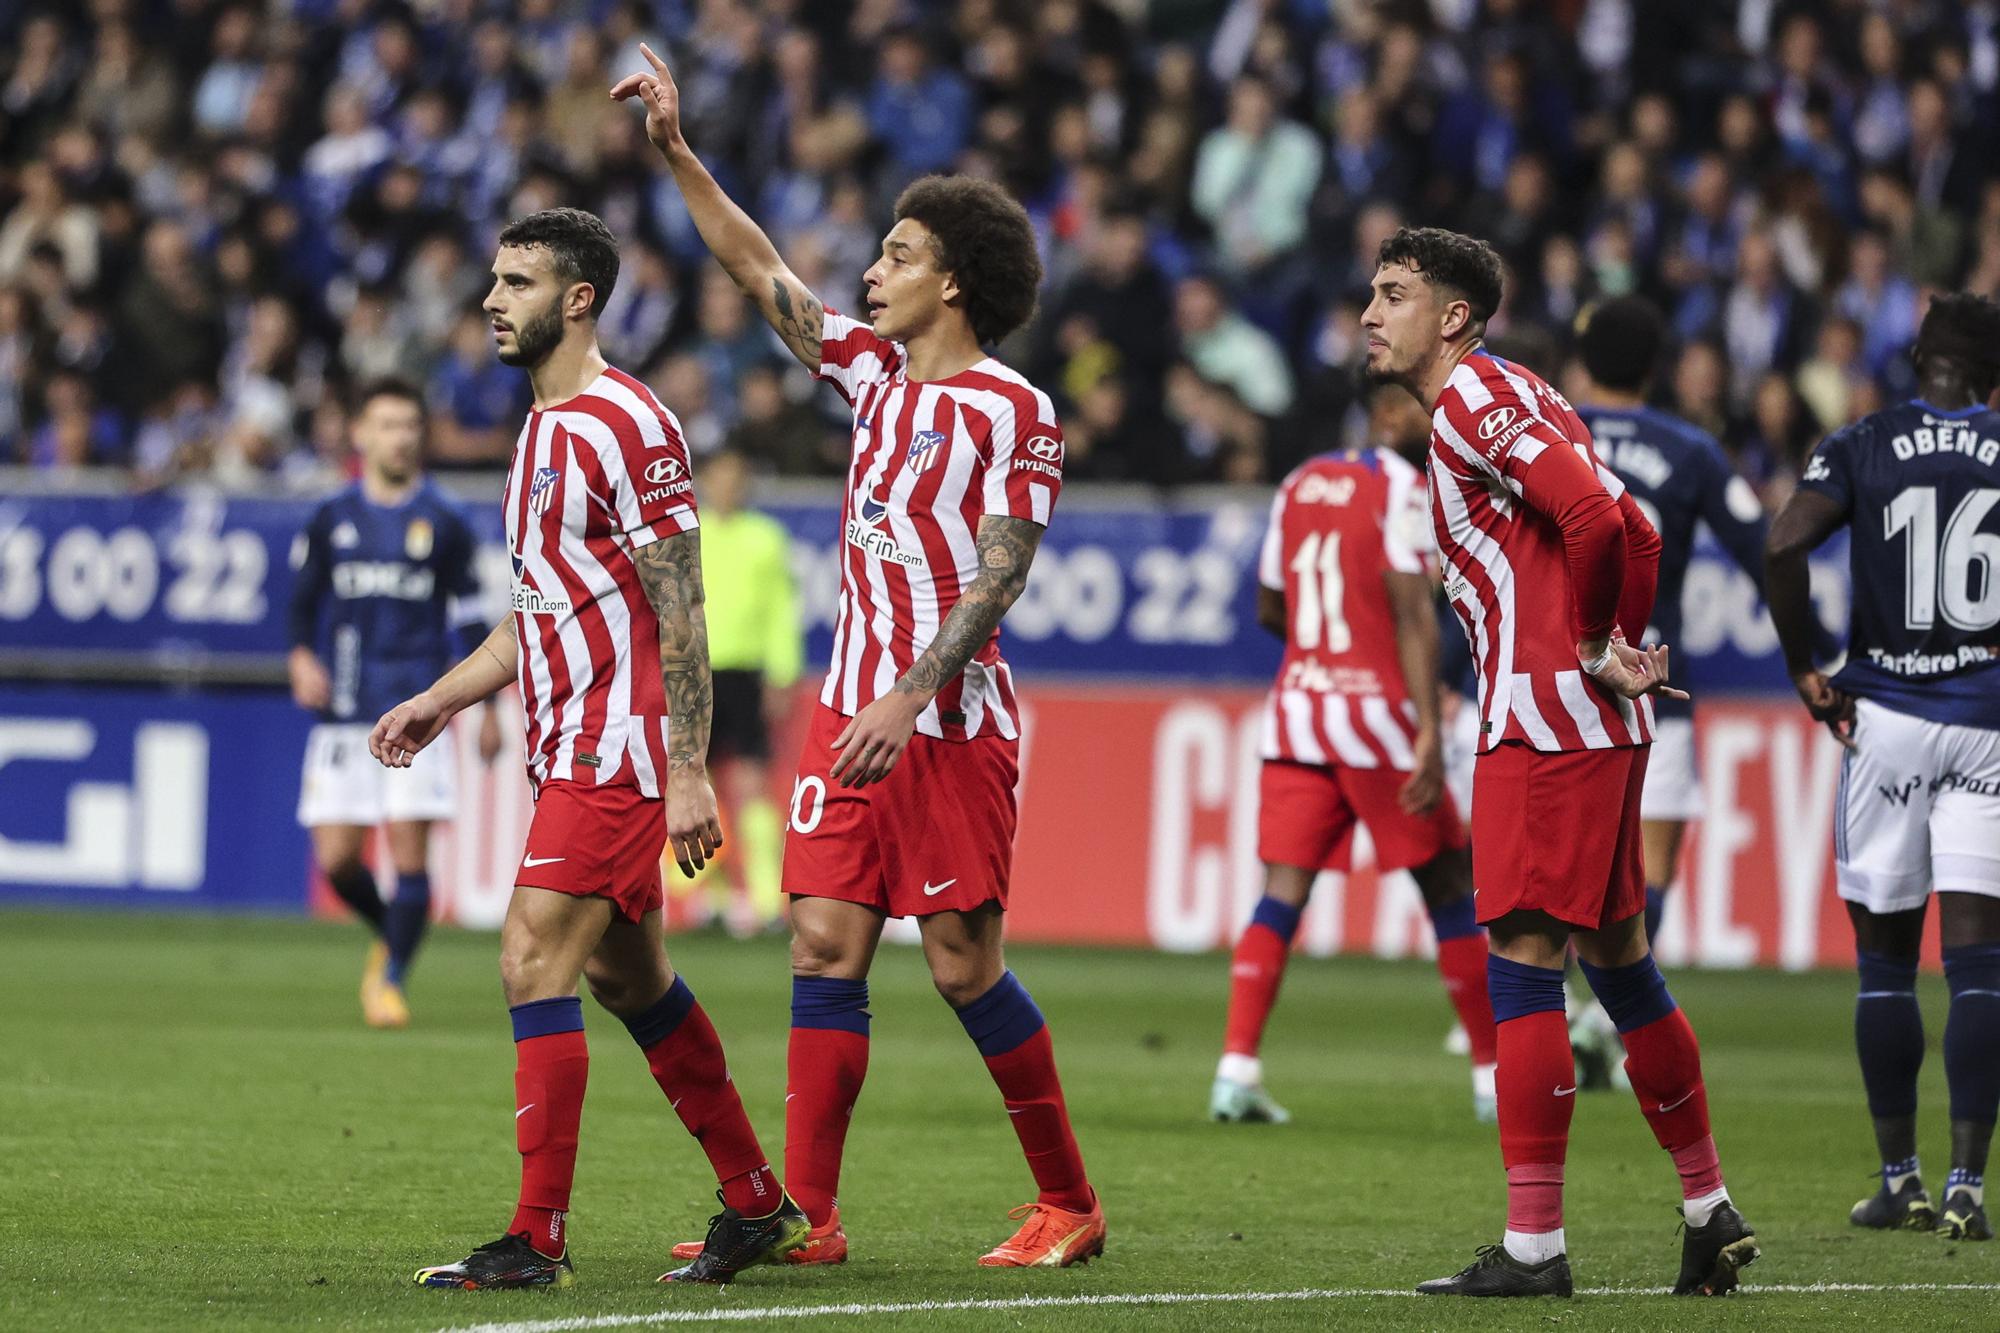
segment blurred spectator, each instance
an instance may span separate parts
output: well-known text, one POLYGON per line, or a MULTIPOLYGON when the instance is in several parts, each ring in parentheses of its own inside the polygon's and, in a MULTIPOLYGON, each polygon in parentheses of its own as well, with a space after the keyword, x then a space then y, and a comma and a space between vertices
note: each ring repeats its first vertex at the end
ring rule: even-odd
POLYGON ((1304 238, 1307 205, 1321 175, 1320 150, 1311 132, 1295 122, 1280 119, 1272 90, 1258 77, 1243 77, 1231 89, 1227 121, 1202 140, 1192 185, 1194 208, 1215 232, 1219 262, 1232 273, 1247 274, 1284 255, 1304 238))
POLYGON ((157 142, 165 139, 178 115, 181 101, 178 81, 170 64, 146 55, 132 26, 122 20, 104 23, 98 32, 78 95, 76 111, 82 122, 119 138, 128 136, 157 142))
POLYGON ((0 283, 17 279, 25 268, 30 250, 41 243, 53 246, 60 256, 64 281, 73 288, 88 288, 95 280, 98 263, 98 223, 94 210, 70 200, 53 166, 43 161, 31 161, 18 176, 19 201, 0 225, 0 283))
POLYGON ((438 467, 462 467, 503 464, 509 456, 520 427, 520 419, 532 399, 525 376, 517 369, 502 365, 494 355, 491 326, 486 315, 475 309, 460 314, 430 381, 430 404, 432 413, 431 460, 438 467))
POLYGON ((175 386, 195 377, 212 383, 221 365, 223 330, 213 277, 198 261, 185 230, 173 221, 155 221, 144 233, 140 270, 128 284, 119 305, 120 339, 136 353, 124 377, 127 406, 140 411, 150 408, 175 386))
POLYGON ((116 412, 98 404, 88 378, 75 372, 61 371, 49 377, 44 389, 43 422, 29 441, 26 461, 34 467, 64 469, 122 463, 123 428, 116 412))
POLYGON ((968 140, 972 116, 971 92, 959 74, 935 64, 922 36, 914 29, 898 29, 890 33, 875 59, 879 72, 869 96, 867 114, 870 129, 886 145, 893 171, 889 186, 891 192, 918 174, 948 168, 968 140))
POLYGON ((1293 399, 1293 381, 1285 355, 1270 336, 1230 309, 1217 280, 1197 274, 1182 280, 1175 293, 1175 323, 1179 332, 1181 353, 1200 378, 1229 390, 1241 404, 1260 416, 1277 417, 1288 411, 1293 399))
POLYGON ((843 475, 848 461, 849 438, 830 430, 825 420, 810 407, 787 397, 783 375, 776 363, 762 363, 747 369, 738 383, 738 419, 728 432, 723 445, 764 470, 791 475, 843 475))
POLYGON ((1863 231, 1853 238, 1850 250, 1850 276, 1835 295, 1835 309, 1863 330, 1863 356, 1874 373, 1882 373, 1893 359, 1906 353, 1921 317, 1915 285, 1891 269, 1888 243, 1878 231, 1863 231))

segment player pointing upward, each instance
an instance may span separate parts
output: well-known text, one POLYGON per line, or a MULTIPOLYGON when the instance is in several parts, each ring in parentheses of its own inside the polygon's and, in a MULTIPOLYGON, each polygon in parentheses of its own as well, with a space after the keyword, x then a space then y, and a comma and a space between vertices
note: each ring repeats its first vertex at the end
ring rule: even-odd
POLYGON ((519 680, 526 709, 528 768, 537 803, 502 933, 501 971, 517 1049, 515 1129, 522 1163, 520 1203, 505 1235, 458 1262, 418 1271, 418 1284, 452 1289, 567 1285, 566 1224, 588 1066, 578 980, 626 1024, 671 1104, 716 1169, 723 1203, 700 1259, 672 1279, 726 1282, 739 1268, 802 1243, 807 1223, 773 1175, 744 1112, 713 1026, 663 951, 660 858, 665 843, 690 875, 721 845, 715 799, 705 769, 712 699, 694 495, 679 425, 641 382, 605 363, 594 327, 618 275, 617 243, 599 219, 574 209, 533 213, 503 229, 486 303, 501 361, 527 369, 535 398, 510 465, 504 504, 513 575, 512 612, 477 649, 428 689, 382 716, 369 741, 382 763, 407 768, 453 714, 519 680))
POLYGON ((853 430, 833 663, 799 764, 783 875, 793 906, 793 1026, 788 1056, 787 1171, 815 1228, 802 1261, 838 1261, 847 1253, 835 1199, 846 1127, 865 1074, 868 1051, 867 975, 886 916, 917 916, 933 980, 986 1060, 1040 1189, 1013 1237, 980 1259, 986 1266, 1068 1265, 1101 1251, 1105 1223, 1073 1138, 1043 1016, 1002 959, 1002 925, 1012 853, 1020 709, 998 643, 998 623, 1020 593, 1062 482, 1063 440, 1047 396, 983 351, 1031 316, 1041 272, 1031 227, 1022 207, 987 181, 926 177, 904 191, 878 261, 866 271, 867 321, 828 311, 784 263, 762 230, 725 196, 681 135, 677 90, 664 62, 642 47, 653 72, 625 78, 611 96, 643 100, 648 136, 664 156, 706 244, 799 360, 852 404, 853 430))
POLYGON ((1638 809, 1652 729, 1651 693, 1667 693, 1667 649, 1627 646, 1647 625, 1661 543, 1629 494, 1593 453, 1589 433, 1567 402, 1534 374, 1483 351, 1483 327, 1501 298, 1501 262, 1485 243, 1440 229, 1401 229, 1382 245, 1364 325, 1370 376, 1403 385, 1434 412, 1429 491, 1446 587, 1477 659, 1481 726, 1471 822, 1478 918, 1489 930, 1489 987, 1498 1028, 1498 1101, 1501 1147, 1509 1183, 1506 1237, 1455 1276, 1421 1284, 1422 1293, 1495 1296, 1571 1293, 1561 1214, 1563 1174, 1576 1077, 1564 1016, 1565 947, 1573 940, 1587 979, 1624 1036, 1630 1081, 1660 1144, 1672 1154, 1681 1177, 1687 1228, 1677 1292, 1727 1292, 1758 1249, 1748 1226, 1728 1201, 1710 1128, 1696 1040, 1648 951, 1638 809))

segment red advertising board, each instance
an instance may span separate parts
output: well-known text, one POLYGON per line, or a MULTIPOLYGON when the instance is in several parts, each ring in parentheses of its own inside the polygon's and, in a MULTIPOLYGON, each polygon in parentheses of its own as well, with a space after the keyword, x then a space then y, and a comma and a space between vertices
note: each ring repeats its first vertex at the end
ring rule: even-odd
MULTIPOLYGON (((1026 693, 1020 821, 1009 928, 1015 940, 1123 945, 1189 952, 1228 946, 1262 889, 1255 849, 1258 690, 1135 685, 1042 687, 1026 693)), ((1852 940, 1833 888, 1831 828, 1840 747, 1788 700, 1705 700, 1697 722, 1708 813, 1689 836, 1659 949, 1663 962, 1723 967, 1771 965, 1794 969, 1852 963, 1852 940)), ((531 808, 517 761, 507 757, 484 769, 459 735, 466 819, 440 831, 433 867, 441 915, 469 925, 497 925, 510 889, 531 808)), ((1313 954, 1361 953, 1394 958, 1426 952, 1430 940, 1419 897, 1403 875, 1379 876, 1368 866, 1365 840, 1355 874, 1322 876, 1301 927, 1300 947, 1313 954)), ((669 924, 686 922, 687 901, 670 900, 669 924)), ((803 697, 788 732, 801 726, 811 704, 803 697)), ((781 801, 791 788, 787 774, 773 780, 781 801)), ((790 736, 780 741, 780 757, 796 748, 790 736)))

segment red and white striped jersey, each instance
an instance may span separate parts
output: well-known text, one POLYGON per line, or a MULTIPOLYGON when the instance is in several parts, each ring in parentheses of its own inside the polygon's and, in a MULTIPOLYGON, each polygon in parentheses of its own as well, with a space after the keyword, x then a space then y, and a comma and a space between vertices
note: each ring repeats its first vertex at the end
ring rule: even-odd
MULTIPOLYGON (((842 586, 835 622, 832 661, 821 702, 850 717, 884 694, 930 645, 938 628, 980 568, 974 539, 981 516, 1009 516, 1047 525, 1061 488, 1064 442, 1049 397, 992 357, 944 380, 910 381, 903 349, 860 322, 827 310, 818 376, 833 383, 853 408, 852 451, 843 511, 842 586)), ((1000 655, 998 629, 956 680, 948 682, 918 717, 917 732, 946 740, 1019 735, 1019 714, 1009 668, 1000 655)))
POLYGON ((1262 735, 1262 757, 1308 764, 1410 771, 1415 767, 1416 714, 1402 675, 1386 573, 1428 574, 1434 548, 1419 472, 1391 451, 1371 447, 1355 453, 1322 455, 1306 461, 1282 482, 1274 499, 1259 566, 1260 584, 1284 593, 1287 621, 1285 654, 1266 704, 1262 735))
POLYGON ((1576 450, 1613 500, 1624 495, 1623 483, 1594 453, 1590 432, 1564 397, 1532 372, 1480 351, 1454 370, 1434 411, 1428 485, 1446 592, 1465 629, 1478 670, 1481 753, 1511 739, 1545 752, 1620 747, 1651 742, 1653 721, 1650 697, 1634 702, 1612 693, 1584 675, 1577 660, 1578 623, 1562 533, 1551 518, 1524 503, 1521 475, 1547 448, 1576 450))
POLYGON ((661 796, 668 752, 668 718, 659 664, 658 618, 640 583, 633 560, 634 551, 698 525, 687 451, 677 421, 640 380, 609 368, 576 397, 530 414, 517 442, 503 502, 513 571, 512 604, 517 634, 519 682, 525 706, 527 764, 533 785, 566 780, 591 785, 631 784, 647 797, 661 796))

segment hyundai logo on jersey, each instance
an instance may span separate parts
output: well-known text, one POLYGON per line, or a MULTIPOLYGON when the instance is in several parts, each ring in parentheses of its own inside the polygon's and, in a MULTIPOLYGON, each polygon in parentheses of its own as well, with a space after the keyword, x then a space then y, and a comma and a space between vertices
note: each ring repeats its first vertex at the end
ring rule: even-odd
POLYGON ((528 506, 531 513, 537 516, 545 514, 553 500, 554 490, 559 475, 557 470, 552 468, 538 468, 530 486, 528 501, 528 506))
POLYGON ((644 471, 645 481, 655 485, 664 485, 679 479, 683 471, 682 465, 674 458, 663 458, 650 463, 644 471))

